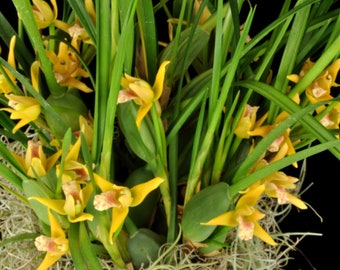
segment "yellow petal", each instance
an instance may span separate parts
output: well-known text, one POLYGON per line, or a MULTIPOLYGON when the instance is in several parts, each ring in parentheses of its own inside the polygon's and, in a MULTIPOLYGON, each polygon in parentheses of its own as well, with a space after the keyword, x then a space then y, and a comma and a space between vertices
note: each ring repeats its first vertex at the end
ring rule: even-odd
POLYGON ((10 41, 9 50, 8 59, 8 63, 14 68, 16 68, 15 60, 14 49, 16 40, 16 36, 13 36, 10 41))
POLYGON ((20 128, 37 119, 40 113, 40 105, 37 106, 33 107, 31 107, 19 112, 13 111, 10 118, 13 119, 21 119, 14 127, 12 131, 14 133, 16 133, 20 128))
POLYGON ((40 113, 40 105, 36 105, 38 106, 31 107, 21 111, 16 111, 12 112, 10 119, 21 119, 15 126, 12 131, 14 133, 20 129, 20 128, 37 119, 40 113))
POLYGON ((82 199, 82 202, 84 207, 84 209, 87 204, 91 196, 93 191, 93 187, 91 183, 88 184, 80 191, 82 199))
POLYGON ((287 78, 288 80, 294 82, 294 83, 298 83, 300 79, 300 76, 296 74, 290 74, 292 75, 288 75, 287 78))
POLYGON ((260 185, 256 187, 248 190, 245 194, 243 194, 237 203, 236 208, 242 208, 247 205, 250 206, 255 206, 259 198, 264 191, 265 189, 265 185, 260 185))
POLYGON ((304 209, 303 210, 307 209, 307 206, 303 201, 289 193, 287 193, 288 199, 290 203, 291 203, 300 209, 304 209))
POLYGON ((328 70, 330 77, 331 75, 332 86, 334 83, 340 68, 340 59, 336 59, 327 69, 327 72, 328 70))
POLYGON ((31 76, 32 84, 33 88, 38 92, 39 92, 39 83, 38 85, 39 79, 39 71, 40 65, 38 61, 34 61, 31 66, 30 73, 31 71, 31 76))
POLYGON ((46 270, 61 258, 61 255, 56 256, 52 256, 51 254, 47 252, 44 258, 44 259, 37 269, 38 270, 46 270))
POLYGON ((93 1, 94 0, 85 0, 85 7, 92 20, 92 21, 95 25, 96 19, 96 15, 94 6, 93 1))
POLYGON ((46 175, 46 171, 43 165, 41 160, 38 158, 34 158, 31 160, 31 164, 30 167, 27 172, 27 175, 33 178, 36 178, 36 174, 39 177, 46 175))
POLYGON ((111 243, 112 243, 112 237, 113 235, 119 228, 123 223, 128 214, 129 210, 128 207, 122 207, 118 208, 114 207, 113 209, 112 207, 112 221, 109 234, 109 238, 111 243))
POLYGON ((154 93, 154 100, 158 100, 160 97, 162 93, 163 89, 163 83, 164 85, 166 66, 171 62, 169 61, 164 61, 161 65, 157 73, 156 78, 154 84, 152 88, 154 93))
POLYGON ((27 171, 28 168, 27 168, 26 164, 25 159, 13 152, 11 152, 11 153, 16 160, 18 163, 19 161, 19 163, 24 170, 27 171))
POLYGON ((230 211, 225 213, 224 213, 210 220, 211 221, 201 223, 201 225, 216 225, 229 226, 234 227, 238 225, 238 223, 236 219, 235 211, 230 211))
POLYGON ((64 215, 66 215, 66 213, 64 209, 65 200, 57 200, 45 198, 39 197, 29 197, 28 200, 35 200, 39 202, 49 208, 55 211, 59 214, 64 215))
POLYGON ((141 105, 137 113, 136 122, 136 126, 137 124, 138 129, 140 129, 141 122, 150 110, 152 106, 152 103, 144 105, 141 105))
POLYGON ((95 173, 94 174, 94 178, 97 185, 101 190, 102 191, 104 192, 109 191, 113 189, 113 183, 110 182, 106 180, 99 175, 95 173))
POLYGON ((267 125, 269 126, 261 126, 256 128, 252 131, 249 131, 248 134, 252 136, 258 136, 265 137, 273 128, 274 127, 267 125))
POLYGON ((164 179, 160 178, 161 177, 157 177, 147 182, 140 184, 137 185, 130 189, 132 198, 133 198, 132 202, 130 206, 133 207, 139 205, 145 198, 150 192, 157 188, 163 181, 164 183, 164 179))
POLYGON ((136 100, 139 105, 143 105, 150 104, 153 102, 154 98, 154 93, 150 85, 146 82, 142 80, 137 81, 137 82, 129 84, 129 89, 135 93, 137 97, 137 100, 136 100))
POLYGON ((64 231, 60 225, 58 221, 55 217, 51 212, 49 208, 48 210, 48 215, 50 223, 51 233, 51 237, 54 238, 66 238, 65 232, 64 231))
POLYGON ((13 111, 11 115, 11 119, 21 119, 27 122, 28 123, 37 119, 40 113, 40 105, 38 104, 36 105, 30 106, 17 111, 13 111))
POLYGON ((60 82, 60 85, 65 86, 73 87, 79 90, 80 90, 85 93, 90 93, 94 91, 90 88, 84 83, 76 79, 72 78, 68 78, 68 79, 62 82, 60 82))
POLYGON ((58 160, 61 155, 62 151, 60 150, 58 151, 54 154, 48 158, 47 157, 46 164, 46 170, 49 171, 54 165, 58 160))
POLYGON ((261 239, 263 241, 273 246, 277 245, 277 244, 267 232, 256 222, 254 222, 254 235, 261 239))
MULTIPOLYGON (((48 27, 55 19, 57 14, 57 10, 53 10, 51 8, 49 4, 44 1, 40 0, 33 0, 33 4, 35 5, 35 9, 33 9, 34 13, 34 15, 38 28, 42 29, 48 27)), ((53 6, 54 9, 56 8, 56 2, 52 0, 53 6)))
POLYGON ((77 160, 78 158, 81 145, 81 141, 80 136, 75 143, 71 148, 69 152, 66 157, 65 161, 77 160))
POLYGON ((92 214, 86 213, 82 213, 82 214, 76 217, 75 218, 71 217, 68 216, 68 220, 72 223, 75 223, 83 221, 88 220, 92 221, 94 217, 93 216, 92 214))

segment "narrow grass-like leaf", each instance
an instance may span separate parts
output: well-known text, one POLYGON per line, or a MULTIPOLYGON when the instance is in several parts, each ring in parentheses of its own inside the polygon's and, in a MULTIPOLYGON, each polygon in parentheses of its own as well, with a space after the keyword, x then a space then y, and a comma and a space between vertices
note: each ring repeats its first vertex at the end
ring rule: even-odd
POLYGON ((22 233, 24 234, 17 235, 9 238, 3 239, 0 243, 0 247, 4 247, 5 246, 8 244, 16 243, 17 242, 21 242, 25 240, 32 240, 38 236, 40 235, 37 233, 22 233))
POLYGON ((149 81, 153 82, 155 78, 157 71, 158 46, 157 42, 155 17, 153 7, 153 2, 150 0, 139 0, 137 6, 137 14, 139 30, 142 44, 142 54, 141 56, 143 60, 144 65, 143 70, 145 71, 146 79, 149 81))
MULTIPOLYGON (((281 60, 280 64, 274 84, 274 87, 281 90, 281 92, 285 92, 288 86, 287 75, 291 74, 295 65, 296 60, 299 49, 307 26, 309 15, 310 7, 307 6, 297 12, 293 21, 287 42, 284 47, 284 51, 281 60)), ((275 103, 270 103, 270 108, 268 118, 269 123, 273 122, 277 115, 279 108, 275 103)), ((300 3, 305 1, 303 0, 297 2, 297 5, 302 4, 300 3)))
POLYGON ((26 175, 23 169, 19 163, 14 157, 11 153, 10 151, 3 142, 0 142, 0 152, 2 159, 10 165, 16 172, 21 174, 20 176, 26 175))
MULTIPOLYGON (((340 31, 340 12, 334 24, 334 26, 332 32, 329 38, 325 47, 325 49, 326 51, 329 47, 334 41, 338 36, 340 31)), ((338 54, 340 54, 339 52, 338 54)))
POLYGON ((93 248, 91 243, 90 240, 86 226, 84 222, 80 222, 79 227, 79 234, 81 253, 82 255, 88 265, 88 269, 95 270, 101 270, 102 268, 94 249, 93 248))
MULTIPOLYGON (((96 25, 97 29, 97 37, 96 70, 96 79, 94 109, 94 130, 92 152, 93 161, 97 164, 99 161, 102 145, 105 127, 105 119, 106 115, 108 94, 109 92, 111 64, 112 58, 112 48, 110 10, 110 1, 108 0, 96 1, 97 19, 96 25)), ((118 6, 118 3, 114 4, 118 6)), ((111 23, 117 23, 116 21, 111 23)))
POLYGON ((83 257, 82 253, 82 249, 80 241, 80 224, 78 223, 70 223, 70 226, 68 234, 69 243, 73 243, 69 245, 69 246, 73 262, 76 269, 82 269, 86 270, 86 269, 90 270, 87 260, 83 257))
POLYGON ((121 35, 119 40, 117 52, 116 56, 114 60, 113 69, 111 73, 111 81, 109 93, 107 101, 107 113, 106 111, 103 139, 103 147, 101 153, 101 160, 99 169, 102 176, 107 179, 110 179, 111 174, 113 174, 112 158, 113 158, 112 150, 114 127, 114 123, 117 105, 118 93, 120 89, 120 80, 124 70, 124 62, 127 54, 131 54, 132 52, 126 50, 126 43, 131 35, 134 35, 129 30, 134 18, 137 2, 136 0, 132 0, 130 4, 128 9, 127 16, 124 20, 121 35))
POLYGON ((13 120, 11 119, 10 118, 6 112, 2 111, 0 111, 0 125, 4 128, 0 130, 0 134, 5 136, 8 140, 9 139, 19 142, 23 145, 26 146, 27 144, 27 138, 25 134, 22 130, 18 130, 16 133, 12 133, 12 129, 14 128, 15 124, 13 120))
MULTIPOLYGON (((0 176, 5 179, 10 183, 16 187, 20 190, 22 190, 22 179, 18 176, 11 170, 6 166, 4 164, 0 163, 0 176)), ((19 194, 9 188, 6 188, 6 186, 4 184, 0 183, 0 186, 8 191, 20 199, 25 202, 27 202, 26 198, 19 194)))
MULTIPOLYGON (((174 136, 178 133, 181 128, 186 122, 201 103, 206 94, 202 91, 198 93, 198 94, 188 101, 185 102, 186 105, 181 112, 181 113, 178 117, 173 120, 173 125, 171 125, 168 131, 167 140, 168 142, 172 140, 174 136)), ((204 85, 203 88, 205 88, 204 85)))
POLYGON ((210 150, 211 143, 213 139, 214 133, 220 121, 223 108, 228 96, 228 94, 234 80, 234 77, 241 57, 245 42, 246 37, 248 34, 251 23, 254 13, 252 10, 249 14, 245 24, 244 30, 240 38, 239 42, 232 59, 231 58, 230 68, 226 76, 221 92, 220 96, 217 103, 215 107, 215 111, 212 117, 205 135, 200 147, 195 164, 191 169, 189 174, 187 187, 185 197, 185 203, 187 203, 193 195, 196 187, 201 176, 201 173, 204 166, 205 161, 210 150))
MULTIPOLYGON (((229 127, 232 126, 232 117, 238 103, 239 99, 239 94, 237 94, 227 114, 222 126, 222 131, 219 137, 219 141, 217 147, 214 157, 214 162, 212 172, 211 181, 211 185, 216 184, 220 179, 222 172, 226 160, 228 155, 234 154, 230 150, 231 143, 233 140, 233 130, 229 127)), ((243 108, 242 110, 238 111, 243 112, 243 108)))

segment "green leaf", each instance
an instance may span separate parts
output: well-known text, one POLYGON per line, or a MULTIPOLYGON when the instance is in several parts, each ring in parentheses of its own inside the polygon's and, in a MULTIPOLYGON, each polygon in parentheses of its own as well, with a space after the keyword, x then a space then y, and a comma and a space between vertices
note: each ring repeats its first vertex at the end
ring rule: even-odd
MULTIPOLYGON (((10 183, 12 184, 21 190, 22 190, 22 179, 19 177, 7 167, 2 163, 0 163, 0 175, 10 183)), ((1 186, 1 182, 0 184, 1 186)))
POLYGON ((22 233, 24 234, 16 235, 15 236, 2 240, 0 243, 0 247, 3 247, 8 244, 19 242, 21 242, 25 240, 32 240, 38 236, 40 235, 37 233, 22 233))
POLYGON ((226 183, 218 183, 218 184, 210 186, 202 190, 193 196, 186 205, 184 209, 182 221, 182 226, 184 238, 189 241, 201 242, 207 239, 215 230, 216 226, 205 226, 200 224, 203 222, 207 222, 213 218, 227 211, 230 207, 230 203, 228 195, 228 191, 229 187, 226 183))
MULTIPOLYGON (((23 191, 25 195, 27 198, 35 196, 37 197, 48 198, 54 198, 54 197, 53 193, 46 188, 45 188, 41 185, 35 180, 32 180, 28 179, 23 181, 22 186, 23 184, 23 191)), ((31 207, 35 213, 42 222, 46 224, 50 224, 48 218, 47 207, 39 202, 35 200, 29 200, 29 203, 31 207)))
MULTIPOLYGON (((95 90, 94 113, 94 131, 92 151, 93 159, 96 164, 98 162, 103 141, 103 135, 105 127, 105 117, 107 106, 107 101, 109 90, 110 75, 112 58, 111 51, 113 46, 110 33, 111 31, 111 24, 119 24, 115 21, 111 23, 110 16, 110 1, 106 0, 96 1, 96 9, 98 14, 102 15, 97 17, 97 22, 96 22, 98 41, 97 40, 96 63, 96 83, 95 90)), ((114 5, 117 6, 117 1, 114 5)), ((111 7, 114 9, 114 6, 111 7)))
POLYGON ((80 233, 80 228, 79 230, 80 224, 78 223, 71 223, 70 226, 69 233, 68 231, 69 246, 72 258, 74 264, 76 269, 90 269, 88 264, 86 260, 84 260, 81 250, 80 236, 79 231, 80 233))
POLYGON ((194 29, 190 28, 185 29, 181 34, 179 42, 178 50, 175 52, 175 40, 170 43, 162 53, 161 62, 167 60, 171 61, 169 65, 167 73, 171 73, 172 78, 176 79, 181 76, 183 70, 187 70, 190 64, 195 60, 197 56, 207 44, 210 37, 210 33, 204 30, 199 26, 194 29), (188 46, 191 48, 187 51, 188 46), (192 33, 193 29, 196 32, 192 33), (188 55, 185 54, 188 53, 188 55))
POLYGON ((151 261, 155 261, 158 257, 159 250, 162 244, 164 244, 166 239, 149 229, 142 228, 138 230, 136 234, 132 235, 128 240, 127 249, 132 259, 132 262, 135 268, 139 270, 142 265, 147 266, 151 261))
POLYGON ((3 142, 0 142, 0 155, 4 161, 8 163, 15 171, 16 172, 20 173, 19 177, 22 176, 26 175, 26 174, 24 170, 19 163, 14 157, 10 151, 7 147, 3 142))
POLYGON ((139 131, 135 123, 136 116, 137 112, 137 107, 134 103, 130 101, 130 102, 119 104, 117 114, 119 125, 124 135, 130 149, 140 158, 148 163, 152 163, 155 158, 155 154, 156 150, 153 135, 150 130, 146 123, 147 117, 143 120, 139 131))
POLYGON ((6 112, 2 111, 0 111, 0 125, 5 129, 1 129, 0 132, 1 135, 5 135, 6 138, 20 143, 26 146, 27 144, 27 138, 23 131, 22 130, 18 130, 16 133, 12 133, 12 131, 15 125, 14 121, 12 120, 6 112))
POLYGON ((157 70, 157 58, 158 48, 156 32, 156 25, 154 12, 152 3, 154 2, 150 0, 139 0, 137 6, 137 14, 140 36, 142 44, 143 55, 142 55, 145 66, 142 68, 145 70, 147 81, 154 81, 157 70))
POLYGON ((100 270, 102 269, 94 249, 93 248, 89 238, 88 231, 87 232, 86 226, 84 222, 80 222, 79 227, 79 236, 81 252, 85 262, 88 264, 88 269, 95 270, 97 269, 100 270))

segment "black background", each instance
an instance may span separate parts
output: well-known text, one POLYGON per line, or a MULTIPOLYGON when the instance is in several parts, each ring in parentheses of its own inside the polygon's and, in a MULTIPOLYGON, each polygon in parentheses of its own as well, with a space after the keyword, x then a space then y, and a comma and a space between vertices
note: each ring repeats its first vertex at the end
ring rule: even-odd
MULTIPOLYGON (((337 208, 339 195, 338 188, 338 182, 340 177, 337 172, 340 167, 340 161, 327 151, 307 159, 306 176, 303 183, 302 190, 308 189, 302 195, 302 199, 311 206, 306 210, 298 210, 295 206, 280 226, 283 232, 310 232, 323 234, 320 236, 307 236, 301 240, 294 251, 290 252, 290 256, 293 258, 285 269, 290 270, 314 270, 337 269, 338 262, 337 242, 340 238, 338 232, 337 219, 336 214, 340 212, 337 208), (318 214, 318 215, 311 209, 312 207, 318 214), (321 216, 322 220, 317 216, 321 216)), ((271 1, 269 0, 259 0, 257 1, 249 1, 256 7, 256 11, 252 31, 256 32, 276 18, 284 1, 280 0, 271 1)), ((299 172, 292 170, 292 174, 298 176, 299 172)))

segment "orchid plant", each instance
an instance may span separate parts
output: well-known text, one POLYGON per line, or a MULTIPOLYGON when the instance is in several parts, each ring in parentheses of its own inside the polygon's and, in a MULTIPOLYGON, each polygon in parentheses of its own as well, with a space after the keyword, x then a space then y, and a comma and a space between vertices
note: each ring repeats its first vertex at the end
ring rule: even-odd
MULTIPOLYGON (((18 22, 14 27, 4 13, 0 13, 0 36, 4 44, 0 60, 0 135, 8 141, 18 142, 25 151, 17 152, 1 141, 0 188, 14 195, 33 210, 39 221, 39 236, 33 240, 38 251, 45 252, 44 259, 38 262, 38 269, 50 269, 62 256, 70 256, 75 269, 103 269, 102 260, 107 259, 118 269, 153 269, 163 259, 170 265, 176 265, 178 258, 169 254, 177 252, 173 245, 181 245, 205 258, 231 250, 235 241, 278 254, 285 243, 285 236, 275 227, 267 226, 269 214, 280 208, 293 206, 308 212, 308 204, 300 196, 301 180, 298 175, 288 175, 287 168, 301 169, 302 161, 327 149, 340 160, 339 124, 340 118, 337 77, 340 67, 340 15, 336 1, 305 0, 283 1, 279 17, 256 33, 251 27, 257 15, 255 6, 244 0, 215 1, 87 0, 13 0, 18 22), (169 24, 167 36, 157 20, 169 24), (161 247, 167 243, 172 246, 162 253, 161 247), (247 16, 240 16, 246 10, 247 16)), ((243 266, 248 269, 259 269, 252 260, 243 266)), ((7 239, 0 247, 2 252, 6 252, 7 239)), ((220 259, 208 263, 217 267, 220 259)))

